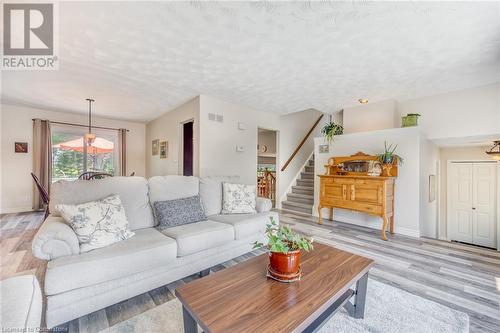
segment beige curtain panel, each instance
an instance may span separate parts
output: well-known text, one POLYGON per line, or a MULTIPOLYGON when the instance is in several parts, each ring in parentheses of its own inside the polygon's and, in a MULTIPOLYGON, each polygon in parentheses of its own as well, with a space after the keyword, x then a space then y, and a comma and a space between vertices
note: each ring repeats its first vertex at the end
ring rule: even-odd
MULTIPOLYGON (((39 179, 42 186, 50 193, 50 188, 52 172, 52 154, 51 131, 50 120, 34 119, 33 124, 33 172, 39 179)), ((38 190, 33 183, 33 197, 32 208, 36 210, 44 209, 44 205, 38 190)))
POLYGON ((119 151, 119 167, 120 175, 123 176, 127 176, 126 157, 126 142, 127 130, 125 129, 119 129, 118 132, 118 137, 119 145, 118 143, 119 151))

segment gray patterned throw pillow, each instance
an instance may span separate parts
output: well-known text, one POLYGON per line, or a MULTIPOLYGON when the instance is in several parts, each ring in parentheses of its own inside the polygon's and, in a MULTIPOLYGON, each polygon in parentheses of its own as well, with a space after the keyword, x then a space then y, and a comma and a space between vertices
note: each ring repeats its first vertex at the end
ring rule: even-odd
POLYGON ((159 223, 158 228, 162 229, 202 221, 207 219, 203 209, 199 195, 190 197, 164 201, 158 201, 154 203, 156 217, 159 223))

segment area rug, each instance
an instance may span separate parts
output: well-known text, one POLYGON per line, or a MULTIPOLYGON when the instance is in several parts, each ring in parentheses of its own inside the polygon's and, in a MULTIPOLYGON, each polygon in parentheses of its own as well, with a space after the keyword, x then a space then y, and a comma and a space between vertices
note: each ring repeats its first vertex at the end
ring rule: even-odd
MULTIPOLYGON (((468 332, 469 324, 469 319, 467 314, 452 309, 435 302, 425 299, 383 283, 369 279, 364 319, 354 319, 348 316, 346 311, 342 309, 337 313, 318 331, 322 333, 341 332, 358 333, 365 332, 404 333, 447 332, 453 333, 468 332)), ((162 332, 183 333, 182 305, 178 300, 174 299, 102 331, 108 333, 125 333, 162 332)))

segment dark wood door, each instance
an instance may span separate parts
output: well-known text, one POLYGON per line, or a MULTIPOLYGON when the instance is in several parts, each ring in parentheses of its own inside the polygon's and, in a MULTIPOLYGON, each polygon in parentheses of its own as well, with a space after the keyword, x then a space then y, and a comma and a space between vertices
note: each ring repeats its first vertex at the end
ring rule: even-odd
POLYGON ((189 122, 184 124, 183 125, 183 176, 193 176, 193 122, 189 122))

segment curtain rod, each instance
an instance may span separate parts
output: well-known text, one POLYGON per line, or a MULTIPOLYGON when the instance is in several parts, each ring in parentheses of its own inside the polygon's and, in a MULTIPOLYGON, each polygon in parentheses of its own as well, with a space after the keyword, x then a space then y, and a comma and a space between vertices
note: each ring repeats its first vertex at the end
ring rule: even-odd
MULTIPOLYGON (((79 124, 71 123, 64 122, 52 121, 49 120, 51 123, 65 125, 75 126, 84 127, 88 127, 87 125, 83 125, 79 124)), ((105 127, 97 126, 92 126, 92 128, 102 129, 109 130, 115 130, 117 131, 121 129, 116 128, 105 127)), ((130 130, 128 129, 124 129, 128 132, 130 132, 130 130)), ((34 121, 37 119, 33 118, 32 121, 34 121)))

